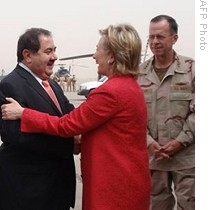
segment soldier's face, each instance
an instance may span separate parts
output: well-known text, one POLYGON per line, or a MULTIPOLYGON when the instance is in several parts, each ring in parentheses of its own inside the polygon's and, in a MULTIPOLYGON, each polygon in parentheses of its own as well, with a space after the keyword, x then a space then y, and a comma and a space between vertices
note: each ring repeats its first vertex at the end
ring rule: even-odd
POLYGON ((173 44, 175 44, 177 40, 178 37, 177 34, 173 34, 170 32, 169 23, 165 20, 163 20, 161 21, 153 23, 150 23, 149 31, 149 35, 148 40, 149 38, 149 44, 150 48, 154 55, 158 56, 159 55, 163 55, 169 53, 167 52, 173 49, 173 44))

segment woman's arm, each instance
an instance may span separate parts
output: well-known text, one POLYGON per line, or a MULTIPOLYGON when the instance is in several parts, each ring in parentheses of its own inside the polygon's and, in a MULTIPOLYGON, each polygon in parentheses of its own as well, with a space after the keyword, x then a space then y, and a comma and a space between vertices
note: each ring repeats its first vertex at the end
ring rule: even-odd
POLYGON ((60 118, 56 116, 51 116, 47 113, 43 113, 38 111, 26 108, 21 107, 14 99, 8 98, 7 99, 11 104, 5 104, 1 106, 3 116, 3 120, 14 120, 21 119, 21 131, 29 133, 48 133, 52 135, 67 137, 82 134, 99 126, 103 123, 110 119, 117 111, 120 107, 114 95, 106 91, 95 91, 89 98, 78 107, 69 113, 65 115, 60 118))

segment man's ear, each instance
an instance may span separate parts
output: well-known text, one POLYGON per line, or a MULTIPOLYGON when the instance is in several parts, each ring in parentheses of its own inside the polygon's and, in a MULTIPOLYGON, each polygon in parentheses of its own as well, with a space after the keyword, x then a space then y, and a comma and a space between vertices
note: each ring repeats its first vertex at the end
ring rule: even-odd
POLYGON ((175 44, 176 43, 178 39, 178 35, 176 34, 174 35, 173 36, 173 44, 175 44))
POLYGON ((31 53, 28 49, 24 49, 22 53, 23 55, 23 57, 26 63, 31 63, 31 55, 30 57, 31 53))

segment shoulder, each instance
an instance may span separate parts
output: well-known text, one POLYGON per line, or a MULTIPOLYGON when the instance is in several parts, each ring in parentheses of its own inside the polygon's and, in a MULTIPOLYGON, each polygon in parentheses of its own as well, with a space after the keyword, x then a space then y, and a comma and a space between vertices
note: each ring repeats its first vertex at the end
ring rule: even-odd
POLYGON ((118 89, 122 89, 120 88, 125 87, 129 85, 135 84, 135 80, 132 76, 124 75, 122 76, 114 76, 110 78, 103 84, 105 88, 110 89, 110 91, 116 90, 118 89))
POLYGON ((9 83, 13 84, 14 83, 16 84, 22 77, 21 75, 20 77, 19 71, 20 70, 16 67, 13 71, 6 75, 2 78, 1 83, 9 83))
POLYGON ((193 58, 186 56, 182 55, 178 55, 178 53, 175 58, 176 58, 179 63, 183 65, 190 65, 194 64, 195 60, 193 58))
POLYGON ((136 80, 131 76, 115 76, 111 78, 110 78, 102 85, 97 88, 98 89, 101 91, 106 92, 109 96, 118 101, 119 100, 125 100, 125 98, 129 97, 136 92, 140 91, 139 90, 139 86, 136 80))
POLYGON ((152 57, 142 63, 140 65, 140 75, 145 74, 149 71, 150 68, 151 70, 152 64, 154 57, 152 57))
POLYGON ((176 72, 183 73, 189 73, 193 75, 194 78, 195 72, 195 60, 192 58, 187 56, 181 55, 176 54, 175 58, 175 62, 177 62, 176 72))

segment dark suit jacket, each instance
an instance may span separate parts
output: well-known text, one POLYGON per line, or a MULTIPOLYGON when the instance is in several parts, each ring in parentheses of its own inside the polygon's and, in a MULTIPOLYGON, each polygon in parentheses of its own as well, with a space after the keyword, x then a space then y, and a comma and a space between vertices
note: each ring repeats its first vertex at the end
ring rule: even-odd
MULTIPOLYGON (((70 206, 74 207, 75 199, 75 166, 72 152, 73 146, 73 139, 37 133, 33 133, 29 134, 20 132, 20 121, 1 121, 0 125, 1 139, 3 143, 0 148, 0 210, 69 210, 70 206)), ((38 81, 28 72, 18 65, 13 71, 0 82, 0 90, 5 96, 12 97, 18 101, 22 106, 31 108, 57 116, 62 115, 52 101, 38 81)), ((59 85, 54 81, 50 79, 50 84, 56 95, 64 115, 75 108, 68 100, 59 85)))

